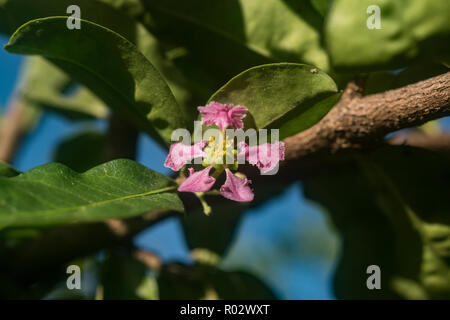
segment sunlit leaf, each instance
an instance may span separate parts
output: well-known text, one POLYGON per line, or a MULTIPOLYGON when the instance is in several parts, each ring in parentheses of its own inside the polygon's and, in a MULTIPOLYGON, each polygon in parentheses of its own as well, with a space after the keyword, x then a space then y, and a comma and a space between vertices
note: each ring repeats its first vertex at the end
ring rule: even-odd
POLYGON ((170 210, 183 211, 183 206, 177 195, 173 192, 176 188, 175 183, 170 179, 130 160, 121 159, 109 162, 96 167, 84 173, 78 173, 61 164, 55 163, 43 165, 12 178, 0 177, 0 225, 40 225, 97 221, 109 218, 124 218, 138 215, 153 210, 170 210))

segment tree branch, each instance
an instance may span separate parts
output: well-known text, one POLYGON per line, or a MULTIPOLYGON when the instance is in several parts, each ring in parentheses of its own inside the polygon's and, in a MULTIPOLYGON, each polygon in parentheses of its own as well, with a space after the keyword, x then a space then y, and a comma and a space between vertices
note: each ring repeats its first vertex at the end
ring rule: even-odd
POLYGON ((389 139, 389 143, 395 145, 406 145, 425 149, 446 154, 450 154, 450 133, 445 133, 433 135, 429 135, 422 132, 408 132, 410 133, 399 134, 389 139))
POLYGON ((450 72, 401 88, 363 97, 354 93, 358 86, 351 82, 344 93, 341 99, 336 105, 321 121, 311 128, 291 137, 285 139, 286 147, 286 158, 297 160, 308 155, 320 153, 334 153, 338 151, 353 149, 358 149, 370 146, 382 139, 387 134, 405 128, 419 125, 431 120, 450 115, 450 72))

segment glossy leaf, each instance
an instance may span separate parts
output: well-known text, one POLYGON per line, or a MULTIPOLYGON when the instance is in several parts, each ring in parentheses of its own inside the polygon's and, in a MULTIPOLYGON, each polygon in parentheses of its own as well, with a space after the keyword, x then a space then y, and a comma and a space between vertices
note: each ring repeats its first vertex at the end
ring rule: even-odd
POLYGON ((448 12, 450 12, 450 2, 446 0, 423 1, 419 0, 407 0, 403 1, 389 0, 378 2, 370 0, 335 0, 332 4, 328 14, 326 26, 326 44, 333 66, 340 70, 357 72, 393 69, 402 67, 415 60, 433 60, 437 62, 450 62, 450 48, 448 44, 450 40, 450 22, 448 18, 448 12), (376 17, 376 7, 379 8, 380 29, 369 29, 367 24, 371 24, 376 17))
POLYGON ((175 183, 170 179, 130 160, 122 159, 112 161, 96 167, 84 173, 78 173, 61 164, 53 163, 40 166, 13 178, 0 178, 0 224, 9 226, 18 225, 40 225, 97 221, 110 218, 124 218, 139 215, 152 210, 170 210, 183 211, 183 206, 177 195, 173 192, 176 188, 175 183))
POLYGON ((325 73, 311 66, 299 64, 285 63, 258 66, 245 71, 232 79, 213 95, 209 101, 230 102, 236 105, 243 105, 247 107, 255 124, 256 128, 275 128, 280 129, 280 139, 310 127, 320 120, 329 110, 337 99, 329 98, 337 95, 337 87, 333 80, 325 73))
POLYGON ((160 141, 170 142, 170 136, 173 130, 182 127, 187 127, 188 114, 177 103, 169 88, 159 73, 147 59, 138 51, 134 45, 116 33, 93 23, 82 20, 82 29, 75 32, 66 28, 66 18, 60 17, 51 17, 32 21, 24 25, 16 31, 5 48, 8 52, 23 54, 41 54, 70 74, 76 80, 87 86, 109 106, 125 116, 139 127, 154 136, 160 141), (105 50, 109 55, 104 55, 105 50))

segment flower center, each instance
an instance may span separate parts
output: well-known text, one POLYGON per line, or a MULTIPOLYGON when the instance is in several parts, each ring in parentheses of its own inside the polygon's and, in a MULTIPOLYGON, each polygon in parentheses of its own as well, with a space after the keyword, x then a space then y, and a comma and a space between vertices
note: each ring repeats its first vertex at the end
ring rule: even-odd
POLYGON ((206 167, 213 164, 214 168, 223 170, 224 168, 229 167, 235 169, 237 163, 235 157, 237 150, 232 148, 233 144, 233 139, 227 139, 223 133, 219 139, 217 139, 213 136, 209 139, 207 147, 204 150, 206 157, 203 158, 202 165, 206 167))

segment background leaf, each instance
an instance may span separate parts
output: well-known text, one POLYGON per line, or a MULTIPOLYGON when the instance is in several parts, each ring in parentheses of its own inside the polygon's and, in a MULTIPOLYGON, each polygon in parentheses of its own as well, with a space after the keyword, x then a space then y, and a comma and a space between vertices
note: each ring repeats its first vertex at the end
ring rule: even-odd
POLYGON ((425 61, 448 62, 450 58, 450 48, 447 44, 450 40, 450 22, 447 14, 450 10, 450 2, 446 0, 437 0, 429 2, 418 0, 408 0, 402 1, 388 0, 375 2, 371 0, 335 0, 332 4, 327 17, 326 30, 326 45, 333 66, 339 70, 356 72, 393 69, 403 67, 408 63, 417 60, 425 61), (376 5, 380 7, 381 29, 368 29, 367 20, 370 15, 365 12, 370 5, 376 5))
POLYGON ((83 20, 81 30, 71 31, 65 27, 66 18, 60 17, 55 17, 36 20, 30 22, 20 28, 11 38, 5 49, 10 52, 24 54, 41 54, 70 74, 77 80, 84 84, 105 101, 107 105, 124 115, 141 128, 155 137, 160 141, 170 142, 170 135, 174 129, 186 127, 189 125, 187 112, 178 105, 169 88, 158 72, 146 58, 128 41, 112 31, 90 22, 83 20), (107 56, 103 55, 105 51, 109 52, 107 56))
POLYGON ((186 2, 171 0, 167 1, 145 0, 143 2, 152 17, 143 22, 153 33, 177 50, 173 61, 193 81, 199 83, 198 90, 205 93, 204 99, 211 95, 213 91, 227 80, 246 69, 258 65, 284 61, 309 63, 323 69, 328 70, 328 58, 321 45, 321 31, 323 22, 323 18, 308 1, 282 0, 265 0, 263 6, 259 0, 216 0, 213 4, 206 0, 197 0, 186 2))
POLYGON ((450 174, 448 158, 442 155, 419 149, 403 147, 386 147, 365 156, 373 165, 365 168, 352 160, 341 160, 341 169, 304 182, 305 195, 325 206, 342 235, 343 243, 342 255, 338 264, 335 277, 335 293, 339 299, 385 299, 400 298, 407 299, 448 298, 450 294, 450 226, 450 207, 448 201, 444 200, 449 191, 448 178, 450 174), (366 281, 369 276, 366 272, 367 267, 374 264, 381 268, 381 290, 367 290, 366 281))
POLYGON ((243 105, 247 107, 257 129, 274 128, 280 129, 280 139, 291 135, 312 126, 322 118, 336 102, 337 98, 324 99, 337 95, 337 87, 333 80, 325 73, 311 66, 291 63, 281 63, 260 66, 249 69, 233 78, 214 94, 209 100, 225 103, 230 102, 236 105, 243 105))
MULTIPOLYGON (((4 0, 0 5, 0 32, 10 35, 23 24, 30 20, 52 16, 66 16, 66 10, 69 5, 75 4, 80 7, 82 18, 106 27, 118 33, 137 46, 146 57, 165 77, 178 102, 187 106, 192 96, 184 87, 189 83, 166 57, 166 53, 159 40, 152 35, 139 23, 134 19, 144 13, 142 4, 138 1, 99 0, 61 0, 57 1, 49 0, 4 0), (126 12, 129 16, 122 13, 126 12)), ((47 96, 39 94, 39 90, 27 91, 28 95, 35 98, 40 102, 44 102, 43 106, 51 108, 55 111, 64 111, 63 115, 78 119, 86 113, 81 114, 77 111, 92 111, 96 117, 100 109, 98 101, 93 99, 81 86, 69 102, 67 98, 61 99, 53 95, 47 96), (92 109, 85 108, 87 104, 93 104, 92 109)), ((34 78, 39 80, 41 84, 41 89, 45 89, 45 85, 50 79, 48 71, 56 77, 54 69, 48 70, 52 65, 47 63, 48 68, 43 68, 42 72, 34 73, 34 78)), ((53 93, 51 88, 47 94, 53 93)), ((206 98, 198 100, 204 102, 206 98)), ((69 76, 65 77, 70 80, 69 76)))
POLYGON ((66 73, 41 57, 29 57, 26 61, 19 91, 27 104, 31 104, 36 108, 47 108, 73 119, 81 119, 104 118, 107 114, 107 110, 104 104, 99 100, 88 90, 80 86, 75 88, 75 92, 69 95, 65 94, 74 84, 66 73))
POLYGON ((95 166, 100 164, 106 160, 107 150, 107 146, 106 144, 107 138, 105 134, 95 131, 87 131, 75 136, 70 137, 59 144, 56 151, 54 159, 55 161, 63 164, 78 172, 83 172, 95 166))
POLYGON ((151 210, 170 210, 183 211, 183 206, 177 195, 173 192, 176 187, 172 180, 128 159, 121 159, 112 161, 96 167, 84 173, 77 173, 62 164, 53 163, 38 167, 13 178, 6 178, 0 177, 0 224, 9 226, 18 225, 39 225, 97 221, 109 218, 124 218, 139 215, 151 210))

